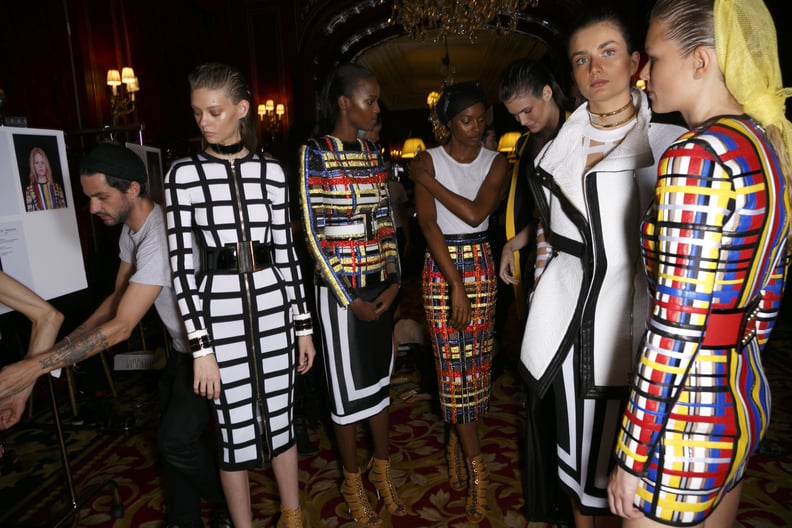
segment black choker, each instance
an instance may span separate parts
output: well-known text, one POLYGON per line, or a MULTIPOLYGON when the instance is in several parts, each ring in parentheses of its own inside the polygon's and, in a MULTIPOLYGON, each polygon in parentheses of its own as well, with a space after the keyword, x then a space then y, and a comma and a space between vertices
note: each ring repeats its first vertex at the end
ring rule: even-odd
POLYGON ((240 142, 228 145, 214 144, 208 144, 208 146, 218 154, 227 155, 232 155, 237 153, 241 151, 244 147, 242 140, 240 142))

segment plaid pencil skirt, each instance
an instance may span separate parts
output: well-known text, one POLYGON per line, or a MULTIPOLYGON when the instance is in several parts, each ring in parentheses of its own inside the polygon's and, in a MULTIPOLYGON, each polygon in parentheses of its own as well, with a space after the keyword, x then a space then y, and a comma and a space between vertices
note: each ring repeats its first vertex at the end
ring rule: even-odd
POLYGON ((488 409, 491 387, 491 371, 495 307, 497 283, 497 274, 486 232, 462 235, 444 235, 450 256, 462 278, 471 307, 471 319, 467 327, 460 332, 447 325, 450 312, 449 285, 431 255, 427 252, 422 278, 425 311, 432 343, 438 380, 440 402, 445 421, 449 423, 471 423, 484 416, 488 409))

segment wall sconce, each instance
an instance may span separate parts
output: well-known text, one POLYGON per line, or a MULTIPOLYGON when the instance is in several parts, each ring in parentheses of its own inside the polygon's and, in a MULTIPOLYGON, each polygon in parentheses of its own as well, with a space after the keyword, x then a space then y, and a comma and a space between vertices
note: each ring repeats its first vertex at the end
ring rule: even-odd
POLYGON ((276 104, 272 99, 268 99, 265 103, 257 105, 257 112, 264 135, 269 135, 273 144, 280 130, 281 123, 285 114, 285 105, 281 103, 276 104))
POLYGON ((111 108, 112 123, 114 127, 118 125, 124 117, 132 113, 135 109, 135 95, 140 89, 138 78, 131 67, 123 67, 120 71, 116 69, 111 69, 107 71, 107 79, 106 84, 112 87, 111 108))
POLYGON ((422 138, 417 137, 413 137, 405 140, 404 144, 402 148, 401 157, 403 159, 407 159, 414 158, 420 152, 427 149, 426 148, 422 138))

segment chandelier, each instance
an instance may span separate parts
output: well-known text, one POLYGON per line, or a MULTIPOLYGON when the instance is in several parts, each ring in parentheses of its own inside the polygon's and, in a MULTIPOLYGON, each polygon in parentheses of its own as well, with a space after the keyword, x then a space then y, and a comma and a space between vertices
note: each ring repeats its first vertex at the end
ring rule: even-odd
POLYGON ((473 42, 476 38, 476 31, 489 28, 491 21, 498 31, 515 31, 519 10, 538 6, 539 0, 472 0, 468 1, 454 0, 394 0, 392 21, 402 25, 412 38, 418 37, 424 39, 429 31, 438 30, 437 40, 451 35, 466 36, 473 42), (508 18, 508 24, 504 26, 500 14, 508 18))

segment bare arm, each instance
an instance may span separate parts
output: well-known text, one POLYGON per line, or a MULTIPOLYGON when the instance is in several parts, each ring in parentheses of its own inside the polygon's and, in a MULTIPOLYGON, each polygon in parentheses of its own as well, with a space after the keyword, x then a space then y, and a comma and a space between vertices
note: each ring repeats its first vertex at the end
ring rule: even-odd
POLYGON ((117 312, 118 307, 129 285, 129 280, 134 273, 135 269, 131 264, 122 261, 119 266, 115 281, 113 292, 106 298, 102 302, 87 319, 71 332, 68 335, 69 339, 73 340, 82 334, 94 329, 98 326, 114 318, 117 312))
POLYGON ((56 338, 63 320, 63 315, 51 305, 25 286, 0 270, 0 302, 23 314, 30 320, 32 325, 30 341, 28 351, 28 357, 44 352, 52 346, 56 338))
POLYGON ((162 287, 126 282, 132 271, 131 265, 122 262, 117 277, 116 288, 91 317, 73 333, 56 344, 52 349, 7 366, 0 371, 0 400, 30 388, 38 377, 55 369, 68 366, 94 355, 107 348, 128 338, 132 331, 151 307, 162 287), (94 324, 106 317, 108 306, 115 306, 116 310, 113 317, 98 324, 94 324))
MULTIPOLYGON (((25 315, 31 322, 31 336, 26 357, 30 358, 48 350, 54 343, 63 321, 63 315, 43 299, 13 278, 0 271, 0 302, 25 315)), ((32 390, 32 384, 27 388, 17 393, 4 398, 0 398, 0 430, 9 428, 20 420, 27 400, 32 390)))
POLYGON ((519 275, 519 271, 515 267, 515 259, 514 254, 527 245, 530 241, 532 228, 531 224, 529 224, 504 244, 501 256, 499 274, 502 280, 508 284, 519 284, 520 280, 519 275))
POLYGON ((434 199, 425 187, 418 184, 415 189, 415 195, 416 209, 418 213, 418 222, 426 240, 429 250, 449 286, 449 295, 451 302, 451 314, 449 314, 449 324, 454 328, 461 330, 469 323, 471 315, 471 307, 465 291, 461 276, 451 259, 444 237, 436 221, 436 211, 434 199))
POLYGON ((59 342, 53 350, 42 356, 36 358, 38 364, 46 373, 54 369, 68 366, 92 356, 116 344, 128 339, 134 329, 152 306, 162 287, 135 283, 130 283, 126 289, 117 308, 115 317, 91 329, 59 342))
POLYGON ((545 269, 553 254, 553 249, 545 232, 544 222, 540 219, 538 219, 536 233, 537 253, 534 274, 534 287, 537 285, 545 269))
POLYGON ((410 163, 408 170, 410 178, 416 183, 416 188, 423 185, 431 195, 438 200, 456 216, 472 227, 478 226, 495 210, 507 190, 509 181, 507 177, 508 163, 506 157, 501 154, 494 158, 490 169, 475 198, 471 201, 449 190, 435 179, 434 170, 430 154, 423 152, 410 163))

